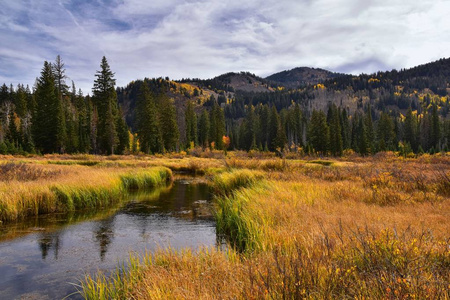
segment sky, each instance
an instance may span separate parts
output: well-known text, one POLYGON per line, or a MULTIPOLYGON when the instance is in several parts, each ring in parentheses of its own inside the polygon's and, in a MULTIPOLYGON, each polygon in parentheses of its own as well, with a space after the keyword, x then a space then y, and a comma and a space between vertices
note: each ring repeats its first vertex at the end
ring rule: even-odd
POLYGON ((54 0, 50 1, 34 0, 3 0, 0 9, 0 84, 28 84, 32 87, 42 68, 44 61, 53 62, 59 54, 66 65, 66 74, 85 94, 90 93, 102 57, 106 56, 117 81, 117 86, 126 86, 131 80, 168 76, 173 79, 190 78, 211 78, 227 72, 247 71, 263 77, 285 70, 303 66, 321 68, 337 72, 356 74, 397 69, 408 68, 450 56, 450 0, 389 0, 211 0, 54 0))

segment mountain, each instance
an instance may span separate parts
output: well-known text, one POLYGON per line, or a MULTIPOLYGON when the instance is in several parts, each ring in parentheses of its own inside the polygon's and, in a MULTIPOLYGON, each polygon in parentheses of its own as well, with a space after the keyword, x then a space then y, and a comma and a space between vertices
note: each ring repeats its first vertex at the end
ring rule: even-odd
POLYGON ((329 79, 336 78, 341 76, 345 76, 345 74, 336 73, 332 72, 322 69, 316 68, 303 67, 299 67, 291 70, 287 70, 277 73, 271 75, 265 78, 265 79, 288 88, 297 88, 301 86, 317 84, 329 79))
MULTIPOLYGON (((210 110, 214 101, 218 102, 224 110, 227 124, 241 123, 247 114, 249 106, 267 105, 276 107, 279 112, 291 110, 293 103, 298 103, 304 113, 309 116, 313 110, 321 110, 326 112, 330 102, 346 109, 349 115, 368 109, 369 104, 373 111, 373 116, 376 121, 382 112, 387 112, 393 116, 405 115, 410 106, 418 115, 429 109, 434 102, 438 105, 440 115, 444 118, 450 118, 450 101, 448 95, 450 91, 450 58, 441 60, 412 68, 399 71, 395 70, 370 74, 362 74, 358 76, 333 73, 325 70, 312 68, 298 68, 274 74, 266 78, 262 78, 248 72, 228 73, 209 79, 185 79, 178 81, 173 81, 168 78, 145 79, 155 96, 162 93, 173 99, 176 107, 181 137, 183 137, 184 125, 184 113, 187 101, 192 99, 197 114, 206 109, 210 110)), ((134 127, 135 111, 135 104, 141 81, 136 81, 123 88, 118 88, 117 92, 120 105, 129 126, 134 127)))
POLYGON ((220 93, 222 91, 227 92, 234 93, 238 91, 249 92, 271 92, 274 90, 269 81, 253 74, 248 72, 241 72, 239 73, 232 72, 220 75, 211 79, 184 79, 178 82, 193 84, 205 89, 213 90, 217 93, 220 93))

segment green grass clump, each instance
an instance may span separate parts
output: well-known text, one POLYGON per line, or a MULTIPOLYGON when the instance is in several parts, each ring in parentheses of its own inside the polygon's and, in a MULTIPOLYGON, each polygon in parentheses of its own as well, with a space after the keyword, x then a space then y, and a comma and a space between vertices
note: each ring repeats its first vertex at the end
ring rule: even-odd
POLYGON ((226 238, 237 251, 249 253, 261 249, 261 233, 257 220, 248 208, 248 204, 252 199, 253 190, 255 187, 251 189, 242 189, 235 192, 228 196, 217 197, 216 202, 217 206, 216 217, 216 224, 217 232, 226 237, 226 238))
POLYGON ((172 181, 173 179, 172 171, 165 167, 156 167, 148 170, 133 172, 126 174, 120 176, 123 186, 127 190, 132 190, 145 189, 165 185, 168 181, 172 181))
POLYGON ((213 179, 212 185, 218 194, 228 195, 233 191, 243 187, 248 187, 263 179, 264 175, 262 172, 252 170, 244 169, 238 170, 232 170, 229 172, 220 173, 216 175, 213 179))
POLYGON ((50 188, 56 196, 57 206, 57 211, 70 211, 88 208, 103 207, 109 205, 122 199, 124 194, 124 190, 123 186, 118 185, 107 187, 76 187, 60 185, 56 185, 50 188))
POLYGON ((325 166, 330 166, 334 164, 334 162, 325 160, 311 160, 313 161, 309 161, 308 163, 315 164, 317 164, 325 166))

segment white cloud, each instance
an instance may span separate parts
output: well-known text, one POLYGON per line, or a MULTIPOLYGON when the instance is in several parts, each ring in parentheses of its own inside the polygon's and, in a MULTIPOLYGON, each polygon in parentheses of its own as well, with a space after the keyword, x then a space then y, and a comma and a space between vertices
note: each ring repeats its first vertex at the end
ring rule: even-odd
POLYGON ((404 68, 431 61, 448 55, 450 22, 446 14, 450 9, 450 2, 445 0, 413 2, 404 0, 382 1, 337 0, 297 1, 285 0, 277 1, 235 0, 221 1, 179 0, 156 1, 134 0, 110 1, 107 6, 104 1, 63 0, 57 4, 41 0, 25 2, 7 0, 0 15, 1 34, 0 59, 9 63, 0 65, 0 78, 4 81, 33 83, 45 59, 52 60, 60 53, 66 63, 67 73, 85 93, 89 92, 102 55, 106 55, 116 76, 118 85, 123 86, 132 80, 145 77, 169 76, 173 78, 192 77, 209 78, 225 72, 246 70, 264 76, 275 72, 300 66, 319 67, 344 72, 374 72, 379 69, 404 68), (9 76, 7 68, 17 68, 9 76))

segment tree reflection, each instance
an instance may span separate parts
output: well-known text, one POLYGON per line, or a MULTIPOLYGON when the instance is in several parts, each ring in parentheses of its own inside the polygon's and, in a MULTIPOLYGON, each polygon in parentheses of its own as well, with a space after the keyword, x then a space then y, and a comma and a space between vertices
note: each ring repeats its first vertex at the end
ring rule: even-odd
POLYGON ((51 249, 53 249, 54 255, 55 260, 57 260, 60 247, 61 247, 60 238, 60 232, 46 232, 41 234, 41 236, 38 240, 39 247, 41 251, 41 255, 44 260, 46 259, 51 249))
POLYGON ((101 260, 103 261, 108 250, 108 247, 111 243, 114 237, 114 232, 113 228, 114 222, 114 217, 99 221, 97 227, 94 231, 95 236, 95 240, 99 243, 99 251, 101 260))

